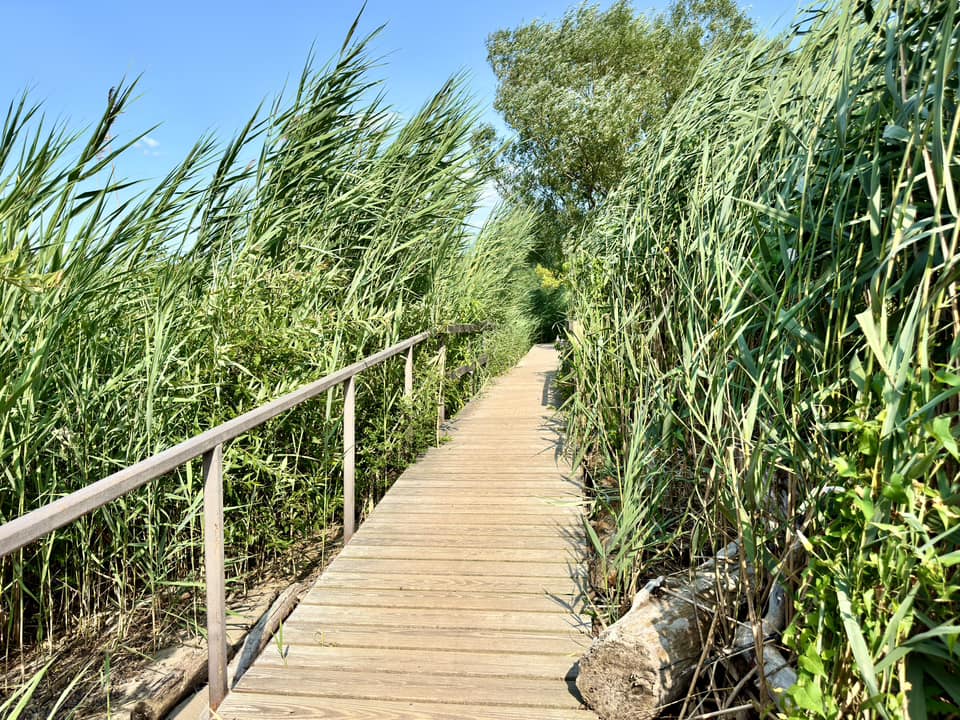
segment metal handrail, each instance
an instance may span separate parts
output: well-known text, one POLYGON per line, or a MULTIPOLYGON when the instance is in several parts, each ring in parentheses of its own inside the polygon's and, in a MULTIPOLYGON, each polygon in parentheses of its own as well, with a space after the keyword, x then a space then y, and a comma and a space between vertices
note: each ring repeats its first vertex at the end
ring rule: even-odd
MULTIPOLYGON (((478 333, 492 328, 491 324, 458 324, 419 333, 182 442, 0 526, 0 559, 56 530, 198 457, 203 456, 204 500, 204 546, 207 606, 208 660, 210 707, 215 710, 227 694, 227 656, 225 622, 225 581, 223 535, 223 444, 318 395, 340 384, 345 386, 343 415, 344 543, 348 542, 355 530, 355 378, 363 371, 406 351, 404 395, 412 398, 414 347, 432 337, 478 333)), ((445 342, 440 353, 445 354, 445 342)))

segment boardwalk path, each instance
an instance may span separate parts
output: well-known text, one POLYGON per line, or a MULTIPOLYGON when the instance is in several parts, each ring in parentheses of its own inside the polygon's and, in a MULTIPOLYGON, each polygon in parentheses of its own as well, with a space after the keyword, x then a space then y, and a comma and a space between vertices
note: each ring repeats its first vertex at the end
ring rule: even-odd
POLYGON ((587 720, 593 716, 580 708, 574 685, 575 663, 588 641, 588 625, 579 613, 582 567, 581 491, 558 452, 559 429, 547 404, 557 359, 551 347, 537 346, 509 373, 496 382, 456 418, 451 441, 431 451, 399 479, 283 626, 284 659, 273 642, 233 689, 218 713, 223 719, 262 719, 303 717, 383 719, 444 718, 587 720))

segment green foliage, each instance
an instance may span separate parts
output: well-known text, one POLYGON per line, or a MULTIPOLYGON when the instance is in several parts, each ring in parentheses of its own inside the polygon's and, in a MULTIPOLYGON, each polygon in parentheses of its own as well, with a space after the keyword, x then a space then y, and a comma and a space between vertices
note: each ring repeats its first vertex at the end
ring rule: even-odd
POLYGON ((751 24, 731 0, 689 0, 673 5, 668 12, 654 16, 636 15, 627 0, 621 0, 605 11, 585 3, 569 11, 558 22, 536 22, 511 30, 501 30, 488 37, 488 58, 499 82, 494 106, 517 136, 504 154, 505 188, 546 215, 540 222, 545 236, 540 260, 559 266, 557 254, 550 252, 565 232, 580 223, 621 179, 630 154, 644 141, 686 86, 707 48, 745 39, 751 24))
MULTIPOLYGON (((773 584, 785 584, 793 599, 785 642, 794 653, 801 680, 791 694, 796 717, 948 717, 960 710, 956 610, 960 603, 960 470, 957 436, 960 314, 956 292, 958 231, 957 66, 960 38, 956 3, 949 0, 898 0, 870 5, 842 0, 802 21, 795 35, 709 56, 690 87, 632 159, 629 173, 583 236, 570 243, 572 309, 577 321, 563 366, 576 391, 569 402, 571 432, 597 485, 598 505, 613 518, 614 530, 594 537, 609 581, 598 610, 614 618, 648 571, 665 562, 688 566, 737 539, 759 572, 744 588, 750 605, 760 611, 773 584)), ((714 640, 732 636, 732 622, 720 619, 714 640)))
MULTIPOLYGON (((45 125, 25 97, 11 105, 0 138, 0 462, 0 523, 11 519, 425 328, 452 323, 493 322, 494 332, 449 341, 448 364, 489 354, 488 373, 507 367, 529 346, 533 333, 527 286, 514 280, 528 275, 529 219, 504 215, 472 237, 465 226, 487 178, 469 144, 477 113, 455 77, 402 126, 375 92, 364 42, 352 42, 322 71, 308 63, 294 92, 255 117, 225 146, 205 137, 159 185, 134 191, 108 169, 137 139, 110 139, 111 124, 129 100, 133 86, 120 87, 88 139, 45 125)), ((149 612, 156 640, 171 623, 198 619, 202 561, 199 465, 195 462, 0 561, 0 643, 9 657, 39 641, 50 642, 80 628, 93 633, 111 625, 114 640, 125 638, 130 620, 149 612)), ((225 454, 226 547, 231 586, 334 520, 341 506, 340 390, 282 416, 230 444, 225 454)), ((439 340, 417 348, 416 398, 403 401, 403 362, 392 362, 362 375, 358 384, 359 495, 373 500, 432 437, 442 376, 436 361, 439 340)), ((481 372, 470 386, 447 394, 467 393, 486 377, 481 372)))
POLYGON ((568 294, 565 279, 562 272, 556 272, 537 263, 534 270, 539 281, 537 286, 531 293, 532 314, 539 320, 538 335, 542 342, 552 341, 562 334, 567 318, 567 310, 568 294))

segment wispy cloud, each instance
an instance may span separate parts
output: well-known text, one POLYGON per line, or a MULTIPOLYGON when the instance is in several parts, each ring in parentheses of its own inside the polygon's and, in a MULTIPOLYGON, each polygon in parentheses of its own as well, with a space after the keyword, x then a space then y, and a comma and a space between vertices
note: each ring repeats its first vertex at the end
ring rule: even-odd
POLYGON ((156 149, 160 146, 160 142, 149 136, 145 136, 134 143, 133 147, 141 150, 143 155, 156 157, 162 153, 156 149))

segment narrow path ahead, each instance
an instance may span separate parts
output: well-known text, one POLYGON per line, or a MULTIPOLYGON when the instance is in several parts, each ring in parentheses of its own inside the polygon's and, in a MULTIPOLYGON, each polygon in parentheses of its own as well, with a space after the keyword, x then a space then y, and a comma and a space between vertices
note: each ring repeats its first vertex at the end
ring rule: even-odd
POLYGON ((494 383, 454 420, 451 441, 433 450, 403 474, 283 626, 283 652, 272 642, 231 692, 218 714, 224 719, 321 718, 407 719, 586 720, 594 716, 581 710, 574 683, 577 660, 589 642, 589 624, 581 613, 584 543, 581 520, 581 490, 559 452, 560 431, 549 402, 558 357, 550 346, 536 346, 512 371, 494 383))

